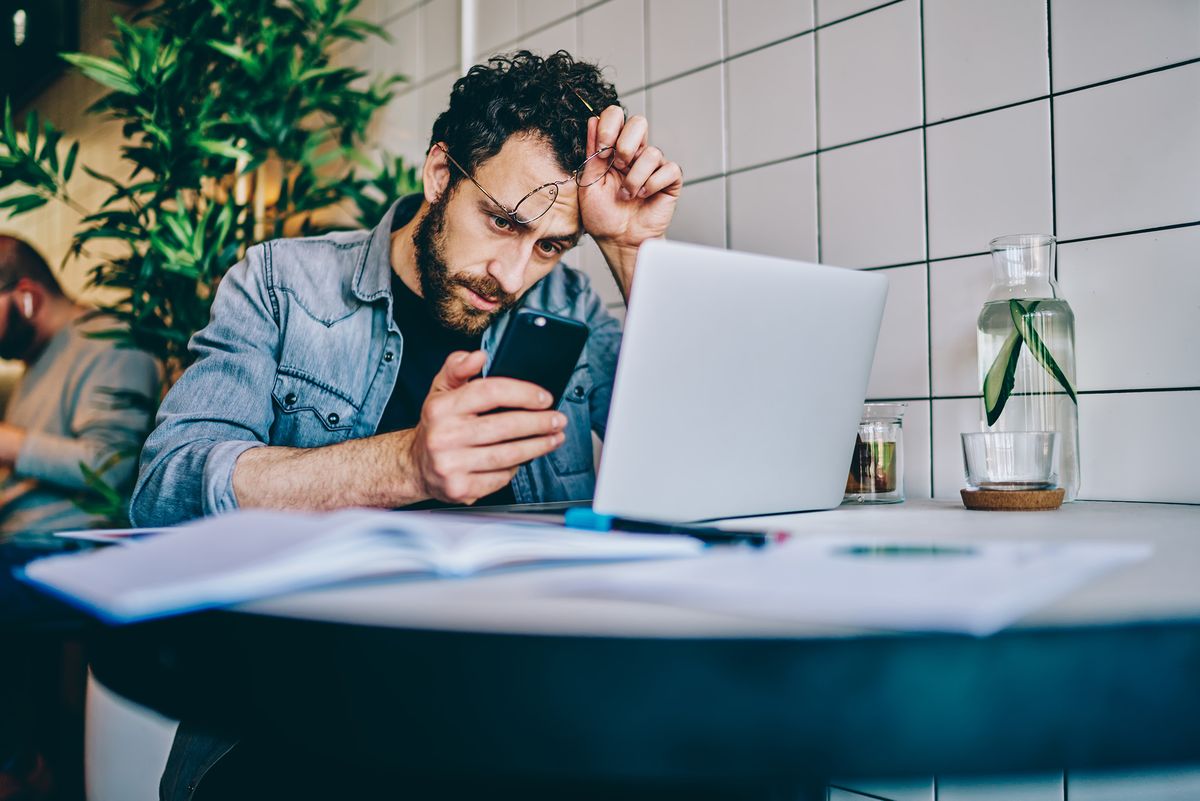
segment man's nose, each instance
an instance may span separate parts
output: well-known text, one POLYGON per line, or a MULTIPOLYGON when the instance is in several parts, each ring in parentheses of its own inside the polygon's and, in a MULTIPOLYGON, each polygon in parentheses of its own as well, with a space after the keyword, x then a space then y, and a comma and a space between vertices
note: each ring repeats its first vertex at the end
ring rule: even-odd
POLYGON ((523 286, 524 274, 532 254, 532 247, 520 244, 493 258, 488 265, 488 272, 499 284, 504 291, 511 295, 517 294, 523 286))

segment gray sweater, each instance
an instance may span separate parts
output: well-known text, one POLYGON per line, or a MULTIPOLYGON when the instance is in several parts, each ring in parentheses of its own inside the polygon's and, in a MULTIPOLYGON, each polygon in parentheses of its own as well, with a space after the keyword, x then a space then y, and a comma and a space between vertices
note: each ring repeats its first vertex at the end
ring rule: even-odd
MULTIPOLYGON (((88 338, 87 333, 113 328, 112 319, 98 318, 70 323, 54 336, 16 384, 5 411, 4 421, 26 430, 27 436, 12 470, 5 470, 0 489, 0 541, 10 539, 19 543, 51 545, 55 542, 47 536, 54 531, 86 527, 96 522, 93 516, 80 510, 71 499, 79 497, 86 488, 80 462, 97 470, 112 453, 136 447, 152 425, 150 414, 113 400, 110 389, 140 392, 157 400, 160 378, 157 362, 144 351, 118 348, 111 340, 88 338)), ((108 484, 118 486, 127 483, 136 465, 136 454, 103 473, 108 484)))

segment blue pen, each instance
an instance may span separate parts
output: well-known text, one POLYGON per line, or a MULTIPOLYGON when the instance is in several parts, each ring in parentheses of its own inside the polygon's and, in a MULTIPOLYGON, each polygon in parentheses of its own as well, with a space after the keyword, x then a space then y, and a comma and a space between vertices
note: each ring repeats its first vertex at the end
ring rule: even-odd
POLYGON ((746 544, 756 548, 765 546, 772 538, 764 531, 730 531, 708 526, 663 523, 599 514, 589 508, 574 507, 566 510, 564 522, 567 527, 593 531, 622 531, 632 533, 679 534, 693 537, 707 544, 746 544))

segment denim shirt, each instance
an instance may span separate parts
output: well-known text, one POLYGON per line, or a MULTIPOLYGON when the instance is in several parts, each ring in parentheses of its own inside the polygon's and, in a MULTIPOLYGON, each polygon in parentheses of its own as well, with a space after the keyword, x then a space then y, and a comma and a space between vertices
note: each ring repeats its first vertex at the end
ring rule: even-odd
MULTIPOLYGON (((209 324, 195 334, 188 345, 195 359, 163 400, 153 432, 145 444, 129 513, 136 526, 167 525, 238 508, 231 481, 235 462, 246 449, 267 445, 313 448, 373 435, 392 392, 405 348, 392 315, 390 236, 394 214, 413 216, 422 198, 412 194, 395 202, 376 229, 297 239, 274 240, 252 247, 221 281, 213 303, 209 324)), ((621 330, 583 274, 559 263, 521 299, 520 306, 578 319, 591 327, 588 342, 569 383, 560 409, 567 415, 566 440, 557 450, 519 468, 511 484, 518 503, 590 499, 595 485, 591 432, 604 437, 621 330)), ((501 314, 481 337, 489 360, 512 314, 501 314)))

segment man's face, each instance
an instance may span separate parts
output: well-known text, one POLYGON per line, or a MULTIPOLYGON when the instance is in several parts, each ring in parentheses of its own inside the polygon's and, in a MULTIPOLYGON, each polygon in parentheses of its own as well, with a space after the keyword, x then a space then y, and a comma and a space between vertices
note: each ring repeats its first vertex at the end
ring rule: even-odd
MULTIPOLYGON (((559 194, 550 211, 527 226, 515 224, 469 180, 463 177, 450 194, 432 204, 413 237, 423 296, 442 325, 471 335, 482 333, 497 315, 514 306, 531 286, 549 273, 564 253, 577 243, 581 230, 576 184, 571 180, 559 187, 559 194)), ((511 137, 498 154, 476 169, 475 180, 510 209, 528 192, 548 181, 567 178, 548 145, 530 137, 511 137)))

